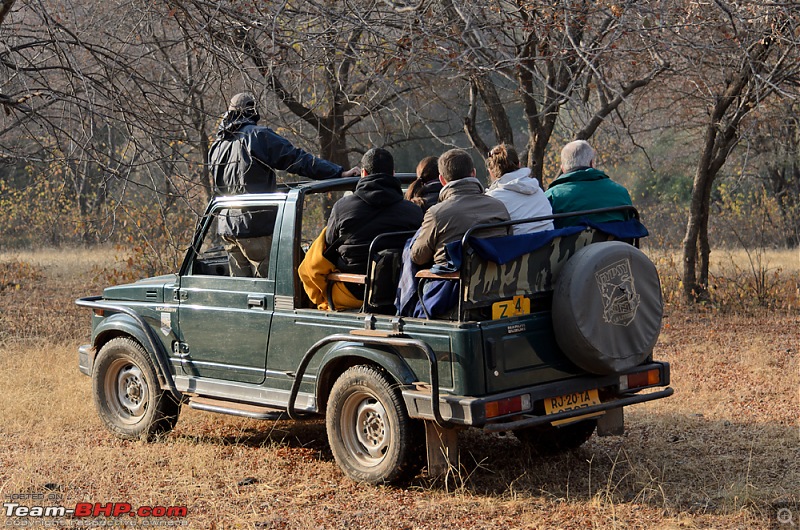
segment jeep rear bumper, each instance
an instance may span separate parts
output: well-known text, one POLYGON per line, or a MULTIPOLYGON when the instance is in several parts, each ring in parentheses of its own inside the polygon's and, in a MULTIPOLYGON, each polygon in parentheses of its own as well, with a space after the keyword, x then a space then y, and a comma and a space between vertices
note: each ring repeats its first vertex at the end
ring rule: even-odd
MULTIPOLYGON (((669 363, 654 362, 637 367, 632 373, 658 368, 660 375, 659 383, 646 388, 659 388, 652 392, 644 393, 619 391, 618 388, 620 377, 627 374, 593 377, 583 377, 526 387, 502 393, 479 397, 456 396, 441 394, 439 398, 439 409, 443 418, 450 424, 484 428, 490 431, 504 431, 525 428, 610 410, 667 397, 675 392, 669 385, 669 363), (598 389, 602 396, 599 404, 573 410, 548 414, 544 412, 543 403, 545 399, 586 391, 591 389, 598 389), (487 418, 487 404, 516 400, 528 404, 526 409, 502 416, 487 418)), ((428 420, 435 419, 431 410, 431 393, 426 387, 406 387, 402 392, 410 417, 428 420)))

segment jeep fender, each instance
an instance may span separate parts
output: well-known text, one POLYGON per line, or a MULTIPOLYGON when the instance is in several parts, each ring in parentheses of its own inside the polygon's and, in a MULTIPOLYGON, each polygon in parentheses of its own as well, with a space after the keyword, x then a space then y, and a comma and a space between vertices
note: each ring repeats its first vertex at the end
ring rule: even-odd
POLYGON ((169 355, 160 339, 142 316, 125 306, 104 301, 100 296, 77 299, 76 305, 97 309, 109 310, 114 312, 103 320, 94 330, 93 346, 98 350, 109 340, 113 337, 127 335, 137 341, 143 346, 154 366, 161 388, 168 390, 178 402, 184 398, 175 386, 169 363, 169 355))
MULTIPOLYGON (((300 362, 295 373, 287 405, 287 413, 291 419, 295 420, 301 418, 303 413, 294 410, 296 400, 303 378, 310 363, 315 355, 330 345, 336 350, 349 345, 356 348, 361 348, 383 353, 377 357, 379 366, 384 366, 386 358, 390 355, 402 359, 396 349, 400 347, 410 347, 418 350, 426 356, 429 366, 431 403, 438 404, 440 399, 437 361, 436 355, 428 343, 403 335, 378 331, 371 333, 353 331, 349 334, 334 334, 319 340, 307 350, 300 362)), ((432 407, 435 423, 444 428, 451 426, 451 422, 444 419, 438 406, 432 407)), ((404 371, 400 369, 398 380, 402 382, 413 382, 414 377, 403 376, 404 371)), ((317 374, 323 374, 322 365, 317 374)), ((368 359, 365 357, 356 357, 355 359, 368 359)), ((331 351, 327 350, 322 359, 331 351)))
POLYGON ((420 379, 414 373, 396 349, 388 347, 384 349, 364 345, 359 343, 345 342, 334 345, 321 359, 317 374, 317 386, 316 391, 318 403, 324 403, 327 399, 327 395, 337 376, 349 366, 366 363, 375 365, 386 371, 393 379, 401 384, 411 384, 420 379))
POLYGON ((156 367, 157 372, 160 372, 157 362, 153 353, 148 346, 148 340, 145 332, 137 322, 130 317, 122 313, 114 313, 107 317, 99 324, 95 330, 95 336, 93 344, 97 351, 101 349, 103 345, 113 338, 123 335, 127 335, 131 337, 144 347, 156 367))

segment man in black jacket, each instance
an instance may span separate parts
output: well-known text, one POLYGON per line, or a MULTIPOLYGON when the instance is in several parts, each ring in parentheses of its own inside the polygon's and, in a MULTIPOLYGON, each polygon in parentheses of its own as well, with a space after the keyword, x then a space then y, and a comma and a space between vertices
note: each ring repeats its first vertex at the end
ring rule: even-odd
MULTIPOLYGON (((342 198, 334 204, 328 222, 325 240, 329 258, 341 272, 363 274, 367 273, 367 257, 370 244, 375 237, 382 233, 417 230, 421 224, 423 216, 422 211, 418 206, 404 198, 399 180, 394 175, 394 164, 392 154, 381 148, 372 148, 364 154, 361 161, 361 178, 353 194, 342 198)), ((363 299, 363 286, 347 284, 348 289, 358 298, 363 299)))
MULTIPOLYGON (((234 95, 217 131, 217 137, 209 150, 209 165, 217 195, 234 195, 248 193, 269 193, 277 191, 275 170, 282 170, 316 180, 354 176, 360 171, 358 167, 346 171, 340 166, 314 156, 294 146, 287 140, 267 127, 257 125, 260 117, 257 111, 255 97, 248 92, 234 95)), ((276 212, 270 209, 252 210, 230 209, 222 212, 218 221, 218 232, 225 242, 225 248, 228 253, 231 276, 245 276, 266 278, 276 212)))

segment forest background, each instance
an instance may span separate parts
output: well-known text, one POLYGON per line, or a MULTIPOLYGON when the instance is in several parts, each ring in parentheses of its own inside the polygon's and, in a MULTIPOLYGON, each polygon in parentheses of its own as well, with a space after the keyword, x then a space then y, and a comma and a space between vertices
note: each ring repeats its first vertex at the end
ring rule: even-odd
POLYGON ((756 259, 764 249, 796 248, 800 242, 800 128, 798 122, 800 75, 800 11, 793 3, 714 0, 583 1, 493 0, 460 3, 453 0, 197 0, 152 2, 143 0, 0 0, 0 245, 5 249, 39 246, 118 244, 125 248, 129 268, 139 276, 174 270, 213 188, 206 163, 208 148, 230 95, 246 89, 258 95, 263 123, 306 150, 350 168, 370 146, 384 146, 394 151, 398 171, 413 171, 418 159, 454 147, 470 148, 479 168, 490 146, 502 142, 513 144, 545 187, 557 175, 560 146, 576 138, 588 139, 599 151, 599 167, 628 187, 652 235, 647 245, 681 252, 679 291, 687 301, 710 301, 715 284, 709 273, 710 248, 745 247, 756 279, 769 268, 756 259))
POLYGON ((188 505, 191 528, 794 528, 800 519, 797 388, 800 384, 800 162, 799 158, 800 10, 793 1, 669 0, 654 1, 255 0, 0 0, 0 360, 0 497, 46 493, 69 503, 119 501, 140 505, 188 505), (157 444, 120 441, 104 430, 92 407, 89 380, 76 373, 76 346, 88 340, 88 314, 71 302, 109 284, 176 270, 213 188, 205 162, 208 148, 231 94, 250 90, 259 97, 262 121, 300 147, 350 168, 371 145, 391 148, 399 171, 412 171, 420 158, 454 147, 469 148, 485 180, 482 158, 492 144, 512 143, 545 187, 558 173, 558 154, 564 142, 585 137, 599 150, 599 166, 628 187, 652 235, 642 241, 661 276, 666 310, 656 356, 671 364, 676 396, 631 409, 624 437, 593 438, 579 451, 547 458, 528 453, 514 438, 469 431, 460 441, 464 462, 443 482, 420 476, 409 488, 376 488, 355 484, 341 476, 327 446, 323 422, 263 422, 183 410, 176 432, 157 444))

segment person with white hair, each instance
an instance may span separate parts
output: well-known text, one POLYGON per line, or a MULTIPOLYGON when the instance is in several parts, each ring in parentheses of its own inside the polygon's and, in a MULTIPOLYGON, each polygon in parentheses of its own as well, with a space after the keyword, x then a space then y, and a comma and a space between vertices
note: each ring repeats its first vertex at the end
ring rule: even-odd
MULTIPOLYGON (((561 153, 561 174, 550 185, 546 193, 554 214, 573 212, 616 206, 628 206, 632 204, 629 193, 625 187, 611 180, 607 174, 595 168, 596 160, 596 152, 589 143, 583 140, 576 140, 565 145, 561 153)), ((599 223, 626 220, 626 212, 617 211, 578 217, 569 217, 555 220, 556 228, 579 224, 583 219, 599 223)))

